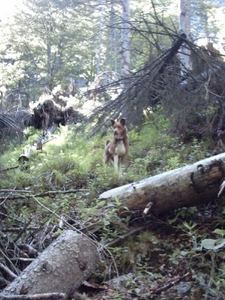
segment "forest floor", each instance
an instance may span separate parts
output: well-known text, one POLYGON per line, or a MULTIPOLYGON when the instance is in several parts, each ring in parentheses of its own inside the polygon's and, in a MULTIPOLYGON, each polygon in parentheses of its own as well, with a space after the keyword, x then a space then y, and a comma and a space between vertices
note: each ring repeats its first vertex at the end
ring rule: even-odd
POLYGON ((0 287, 1 291, 13 280, 10 271, 19 273, 47 247, 61 231, 69 228, 84 233, 97 241, 103 250, 101 263, 88 280, 82 284, 75 299, 107 299, 124 300, 135 299, 139 300, 156 299, 187 299, 191 300, 206 299, 225 299, 224 246, 225 242, 224 199, 213 200, 207 205, 180 209, 159 215, 138 216, 121 218, 118 213, 118 202, 108 203, 98 200, 98 196, 106 190, 173 169, 200 160, 208 155, 205 145, 194 141, 192 145, 178 145, 177 140, 167 137, 163 128, 162 133, 148 132, 155 129, 151 126, 140 133, 130 132, 131 147, 122 178, 115 175, 112 166, 105 167, 101 165, 104 138, 84 139, 81 134, 74 139, 74 129, 60 129, 59 138, 51 141, 41 150, 31 157, 29 162, 17 167, 18 158, 26 144, 35 141, 35 132, 22 146, 13 146, 2 155, 2 162, 0 180, 0 287), (166 151, 161 150, 166 147, 166 151))
POLYGON ((85 292, 88 297, 96 299, 138 299, 142 300, 153 299, 157 300, 162 299, 191 299, 195 300, 206 299, 225 299, 224 280, 224 271, 222 271, 224 264, 224 254, 222 246, 214 249, 210 244, 208 248, 206 241, 210 238, 218 244, 222 241, 218 236, 220 232, 219 228, 224 225, 224 213, 221 213, 220 208, 217 203, 211 203, 207 206, 188 209, 183 209, 148 221, 138 220, 139 225, 146 224, 146 229, 140 234, 136 234, 116 246, 122 248, 124 252, 129 251, 128 257, 121 258, 128 261, 118 262, 119 276, 112 279, 108 279, 103 282, 96 285, 96 281, 92 281, 90 286, 82 285, 80 289, 81 293, 85 292))

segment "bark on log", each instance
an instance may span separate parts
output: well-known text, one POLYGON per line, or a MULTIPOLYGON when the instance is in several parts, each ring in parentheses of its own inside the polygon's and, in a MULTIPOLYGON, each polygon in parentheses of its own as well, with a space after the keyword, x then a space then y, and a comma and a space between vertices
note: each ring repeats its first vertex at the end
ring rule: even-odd
POLYGON ((63 233, 43 251, 41 255, 37 258, 12 282, 4 289, 0 295, 0 299, 12 295, 19 295, 24 294, 31 295, 43 293, 67 293, 73 289, 78 288, 84 280, 86 280, 97 266, 99 262, 99 255, 95 244, 86 237, 71 230, 68 230, 63 233))
MULTIPOLYGON (((206 203, 217 198, 222 183, 225 175, 225 153, 199 161, 193 164, 145 179, 110 190, 103 193, 99 196, 99 199, 103 199, 112 200, 116 198, 121 201, 121 214, 141 214, 145 211, 157 214, 184 207, 194 206, 206 203)), ((223 191, 220 196, 224 195, 223 191)))

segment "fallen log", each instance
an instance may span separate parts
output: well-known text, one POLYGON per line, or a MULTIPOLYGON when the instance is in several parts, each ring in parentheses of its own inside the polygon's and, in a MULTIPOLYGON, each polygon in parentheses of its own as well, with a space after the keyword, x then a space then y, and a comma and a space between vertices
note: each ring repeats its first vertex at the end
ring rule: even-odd
POLYGON ((88 238, 71 230, 66 230, 39 255, 25 270, 0 293, 0 299, 4 299, 8 298, 12 295, 33 295, 43 293, 43 294, 54 293, 70 293, 72 289, 74 292, 82 283, 85 280, 90 276, 92 272, 97 266, 99 262, 99 254, 96 245, 88 238))
POLYGON ((112 189, 103 193, 99 197, 99 199, 111 200, 116 199, 121 202, 121 215, 133 214, 137 215, 150 213, 157 214, 184 207, 194 206, 207 203, 216 198, 225 194, 222 183, 224 181, 225 171, 225 153, 196 162, 196 163, 157 175, 146 179, 112 189))

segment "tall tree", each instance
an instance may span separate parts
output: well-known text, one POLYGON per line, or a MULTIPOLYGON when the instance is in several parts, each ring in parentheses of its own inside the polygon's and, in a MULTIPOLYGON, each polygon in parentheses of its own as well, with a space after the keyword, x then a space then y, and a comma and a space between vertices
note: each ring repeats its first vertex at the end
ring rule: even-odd
POLYGON ((100 0, 97 0, 99 5, 98 4, 99 16, 99 30, 98 47, 98 51, 96 57, 97 55, 96 64, 96 74, 98 75, 100 73, 101 69, 101 64, 102 46, 103 35, 104 23, 104 18, 105 10, 104 6, 102 2, 104 1, 100 0))
MULTIPOLYGON (((190 0, 179 0, 179 32, 182 33, 180 34, 185 33, 187 39, 189 40, 190 38, 190 0)), ((182 47, 181 48, 180 56, 181 62, 185 68, 189 69, 190 67, 190 51, 188 48, 186 43, 183 43, 182 47)))
POLYGON ((118 20, 118 16, 116 10, 116 6, 117 4, 115 0, 111 1, 111 2, 109 14, 109 21, 107 33, 107 38, 108 42, 106 44, 106 50, 105 65, 106 69, 111 69, 115 72, 118 72, 118 67, 119 67, 118 63, 119 45, 120 47, 118 40, 119 33, 118 32, 118 25, 116 25, 120 22, 118 20))
POLYGON ((121 1, 122 5, 122 16, 121 35, 121 76, 125 79, 122 84, 122 88, 126 88, 127 84, 128 86, 128 81, 126 80, 130 75, 130 1, 128 0, 123 0, 121 1))
MULTIPOLYGON (((65 1, 61 0, 25 0, 23 10, 15 16, 14 23, 10 25, 10 30, 7 43, 11 45, 7 52, 7 58, 15 58, 14 64, 11 64, 11 70, 19 70, 17 79, 17 85, 22 82, 26 90, 37 88, 41 86, 46 86, 51 89, 58 84, 69 80, 70 77, 74 78, 85 73, 91 72, 90 68, 93 55, 93 50, 87 49, 89 44, 92 40, 92 45, 94 50, 95 44, 94 36, 97 30, 96 15, 94 11, 94 7, 95 1, 89 1, 89 5, 85 2, 76 1, 69 0, 65 1)), ((11 72, 11 83, 14 72, 11 72)))

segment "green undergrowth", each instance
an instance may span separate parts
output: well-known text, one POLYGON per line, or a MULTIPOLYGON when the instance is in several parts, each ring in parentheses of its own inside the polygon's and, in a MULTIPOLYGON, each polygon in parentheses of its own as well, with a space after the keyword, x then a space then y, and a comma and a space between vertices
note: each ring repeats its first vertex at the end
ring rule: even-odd
MULTIPOLYGON (((68 189, 81 187, 89 188, 93 195, 97 196, 102 191, 125 183, 134 181, 166 171, 184 166, 204 158, 208 155, 209 144, 205 142, 198 142, 196 139, 187 145, 181 143, 177 137, 173 137, 168 134, 168 124, 164 121, 160 128, 160 122, 156 125, 150 122, 146 122, 140 132, 134 128, 129 132, 130 150, 123 171, 123 175, 119 180, 111 164, 104 166, 102 161, 105 141, 106 137, 95 136, 90 138, 88 136, 88 132, 78 132, 76 125, 65 127, 60 127, 47 143, 43 145, 43 150, 33 150, 28 162, 21 164, 18 162, 18 158, 41 137, 38 131, 31 130, 27 134, 29 137, 21 144, 16 146, 12 144, 8 151, 1 156, 2 169, 7 169, 0 183, 0 188, 30 188, 36 191, 43 191, 63 188, 68 189)), ((111 136, 111 129, 108 130, 107 138, 111 136)))

